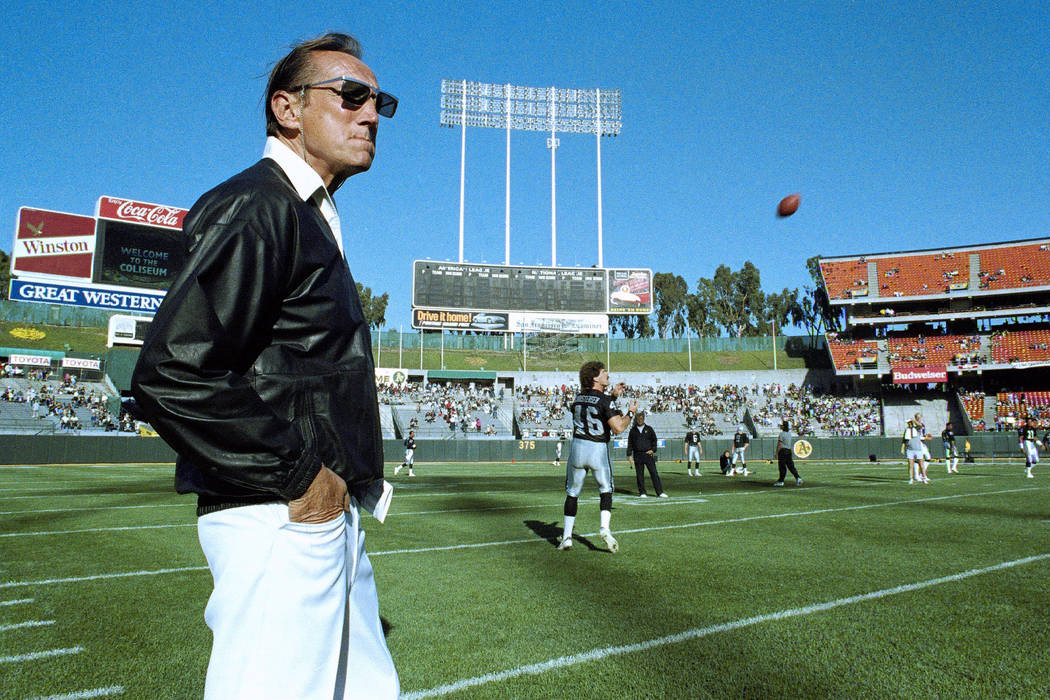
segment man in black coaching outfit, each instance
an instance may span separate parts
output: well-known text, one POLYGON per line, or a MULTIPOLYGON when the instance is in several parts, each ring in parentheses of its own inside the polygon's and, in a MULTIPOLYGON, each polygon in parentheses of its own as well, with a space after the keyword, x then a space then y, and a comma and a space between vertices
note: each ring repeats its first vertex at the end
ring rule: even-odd
POLYGON ((635 424, 629 432, 627 447, 627 457, 634 460, 638 487, 640 497, 647 497, 644 480, 645 469, 647 468, 653 483, 653 487, 660 497, 666 498, 656 466, 655 456, 657 447, 657 437, 653 428, 645 423, 645 415, 644 411, 639 411, 635 418, 635 424))

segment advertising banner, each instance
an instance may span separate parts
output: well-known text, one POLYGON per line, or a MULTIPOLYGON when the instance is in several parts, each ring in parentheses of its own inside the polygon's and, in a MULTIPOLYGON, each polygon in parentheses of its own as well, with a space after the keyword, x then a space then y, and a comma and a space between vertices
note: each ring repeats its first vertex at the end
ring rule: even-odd
POLYGON ((510 332, 560 333, 573 334, 606 335, 609 328, 608 316, 601 314, 559 314, 515 313, 508 313, 510 332))
POLYGON ((12 252, 11 271, 16 277, 21 273, 51 275, 89 280, 92 274, 93 254, 95 246, 95 218, 32 208, 23 207, 19 209, 12 252))
POLYGON ((94 359, 65 357, 62 361, 62 368, 79 369, 84 369, 101 370, 101 361, 94 359))
POLYGON ((163 293, 141 292, 130 290, 108 290, 81 284, 48 282, 12 279, 10 285, 9 298, 13 301, 22 301, 61 304, 106 309, 135 311, 155 313, 164 297, 163 293))
POLYGON ((99 198, 96 209, 98 218, 122 221, 166 228, 177 231, 181 231, 184 218, 188 210, 176 207, 138 202, 126 199, 107 196, 99 198))
POLYGON ((9 356, 8 363, 16 365, 24 365, 50 367, 51 358, 46 356, 39 356, 19 354, 13 354, 9 356))
POLYGON ((509 324, 508 313, 495 313, 449 310, 413 309, 412 327, 419 329, 444 329, 467 330, 490 332, 507 332, 509 324))
POLYGON ((652 272, 647 269, 609 269, 608 274, 608 305, 609 313, 620 314, 649 314, 653 311, 652 298, 652 272))
POLYGON ((947 382, 947 373, 946 366, 912 368, 910 369, 895 369, 892 374, 893 378, 893 383, 897 384, 912 383, 943 383, 947 382))

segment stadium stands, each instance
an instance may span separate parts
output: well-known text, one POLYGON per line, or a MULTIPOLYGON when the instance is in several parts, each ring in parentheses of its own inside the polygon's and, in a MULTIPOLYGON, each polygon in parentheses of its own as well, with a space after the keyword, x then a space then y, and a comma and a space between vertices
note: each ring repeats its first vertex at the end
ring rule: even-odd
POLYGON ((873 340, 857 340, 841 339, 835 334, 827 334, 827 346, 831 353, 833 366, 837 369, 859 369, 876 365, 878 360, 878 342, 873 340))
POLYGON ((992 335, 991 340, 993 362, 1003 364, 1011 364, 1021 362, 1050 362, 1050 329, 1035 329, 1037 330, 1004 331, 992 335))

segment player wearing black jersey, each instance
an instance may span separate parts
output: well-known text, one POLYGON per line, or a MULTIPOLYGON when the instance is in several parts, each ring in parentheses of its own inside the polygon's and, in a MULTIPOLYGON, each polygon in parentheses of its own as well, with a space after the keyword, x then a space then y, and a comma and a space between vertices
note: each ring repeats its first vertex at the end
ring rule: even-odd
POLYGON ((414 463, 414 451, 416 447, 416 443, 414 439, 414 431, 410 430, 408 437, 403 441, 404 449, 404 461, 394 469, 394 475, 397 475, 401 469, 407 466, 409 472, 407 476, 414 477, 414 473, 413 469, 414 463))
POLYGON ((1036 427, 1033 419, 1029 418, 1026 422, 1019 430, 1019 447, 1025 455, 1026 461, 1026 478, 1034 478, 1032 469, 1039 459, 1039 447, 1043 444, 1038 440, 1036 427))
POLYGON ((687 468, 689 476, 693 476, 693 472, 692 465, 695 460, 696 464, 696 476, 700 476, 699 462, 702 454, 701 436, 699 432, 694 429, 686 433, 684 441, 684 446, 687 462, 687 468))
POLYGON ((740 473, 746 476, 749 474, 746 463, 746 450, 750 443, 750 439, 745 426, 741 424, 733 437, 733 454, 732 463, 734 466, 739 462, 740 466, 732 470, 726 475, 731 475, 735 473, 740 473))
POLYGON ((955 438, 951 422, 948 422, 941 434, 947 468, 947 473, 958 473, 958 451, 955 442, 955 438))
POLYGON ((563 535, 557 549, 566 550, 572 548, 572 534, 578 506, 578 500, 587 471, 592 471, 599 486, 600 506, 600 527, 599 534, 611 552, 618 552, 618 544, 610 530, 613 485, 613 471, 609 451, 610 435, 621 433, 628 428, 637 410, 637 402, 632 399, 628 414, 624 415, 613 405, 613 399, 621 397, 627 386, 621 382, 613 387, 611 396, 604 392, 611 380, 602 362, 590 361, 583 364, 579 373, 581 388, 572 405, 573 435, 567 464, 563 535))

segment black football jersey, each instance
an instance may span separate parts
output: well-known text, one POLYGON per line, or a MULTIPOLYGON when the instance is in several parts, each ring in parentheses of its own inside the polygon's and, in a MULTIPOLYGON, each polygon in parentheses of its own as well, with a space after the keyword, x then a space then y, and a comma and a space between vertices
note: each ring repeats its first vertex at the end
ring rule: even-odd
POLYGON ((691 431, 686 433, 685 440, 685 444, 688 446, 699 445, 701 438, 700 434, 696 431, 691 431))
POLYGON ((734 434, 733 443, 734 447, 737 448, 742 447, 749 444, 749 438, 746 433, 739 432, 734 434))
POLYGON ((608 423, 609 418, 620 415, 619 411, 613 406, 613 397, 593 389, 580 392, 575 398, 572 405, 572 413, 574 430, 573 435, 574 439, 581 439, 596 442, 609 442, 611 433, 608 423))
POLYGON ((1029 441, 1033 442, 1037 440, 1037 432, 1034 428, 1027 426, 1023 426, 1019 431, 1019 438, 1021 442, 1029 441))
POLYGON ((950 444, 954 444, 955 438, 953 431, 946 428, 942 433, 942 441, 950 444))

